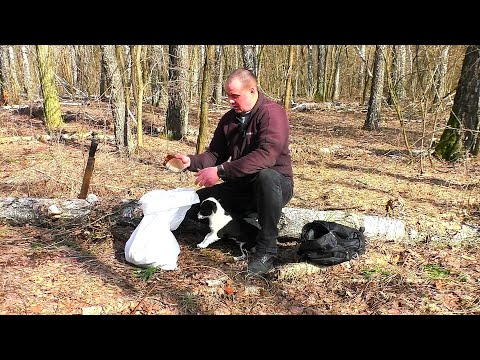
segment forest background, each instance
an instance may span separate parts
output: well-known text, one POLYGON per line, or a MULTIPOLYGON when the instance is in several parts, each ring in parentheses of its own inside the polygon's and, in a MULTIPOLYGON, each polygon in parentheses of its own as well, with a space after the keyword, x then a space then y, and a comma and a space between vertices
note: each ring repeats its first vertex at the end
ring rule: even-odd
MULTIPOLYGON (((478 267, 476 241, 444 242, 465 226, 478 231, 479 217, 478 171, 479 46, 443 45, 148 45, 64 45, 60 46, 0 45, 2 180, 3 198, 78 198, 92 138, 100 143, 90 191, 100 197, 102 205, 88 223, 67 231, 65 225, 33 226, 23 219, 3 217, 2 244, 6 248, 2 261, 5 267, 2 310, 7 313, 129 313, 469 313, 478 313, 478 267), (292 132, 292 155, 295 167, 296 193, 289 205, 307 209, 337 209, 372 215, 396 217, 426 235, 416 245, 371 240, 368 256, 349 267, 338 267, 302 279, 270 279, 255 285, 237 277, 240 268, 224 259, 229 250, 220 246, 203 252, 194 251, 198 236, 182 235, 181 280, 167 273, 153 272, 139 281, 122 257, 122 246, 133 229, 132 223, 117 234, 108 208, 122 199, 136 199, 151 189, 192 186, 193 180, 162 171, 163 156, 176 151, 191 153, 203 151, 221 114, 229 109, 223 89, 224 77, 237 67, 249 68, 258 76, 260 89, 288 110, 292 132), (72 263, 63 264, 64 256, 89 260, 79 268, 89 273, 62 278, 66 285, 81 278, 91 287, 113 276, 112 296, 102 302, 93 296, 87 300, 76 294, 58 296, 67 290, 61 288, 44 303, 39 301, 38 291, 46 295, 44 286, 56 288, 51 282, 52 265, 72 271, 72 263), (171 284, 166 296, 156 294, 160 279, 171 284), (219 288, 206 286, 204 276, 223 279, 219 288), (212 271, 193 276, 190 270, 201 264, 212 271), (121 279, 138 291, 134 295, 116 283, 121 279), (95 272, 86 265, 95 254, 95 272), (339 305, 339 297, 355 307, 339 305), (31 276, 45 265, 45 273, 31 276), (335 279, 339 285, 323 289, 335 279), (22 272, 25 281, 14 279, 22 272), (313 288, 314 297, 304 291, 313 288), (456 250, 463 255, 451 257, 456 250)), ((284 263, 296 262, 294 245, 284 251, 284 263)))

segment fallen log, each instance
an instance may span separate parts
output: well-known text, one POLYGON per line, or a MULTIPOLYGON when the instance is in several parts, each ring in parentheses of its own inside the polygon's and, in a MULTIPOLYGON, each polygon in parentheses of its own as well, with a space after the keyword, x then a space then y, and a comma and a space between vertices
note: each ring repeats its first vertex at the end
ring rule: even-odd
MULTIPOLYGON (((94 131, 87 131, 89 132, 66 133, 60 134, 60 140, 78 140, 82 139, 89 140, 95 139, 97 140, 114 141, 115 139, 114 135, 102 134, 95 133, 94 131)), ((40 134, 42 135, 22 136, 18 136, 0 137, 0 144, 24 141, 36 141, 47 142, 57 138, 51 136, 47 134, 40 134)))
MULTIPOLYGON (((480 227, 464 224, 454 224, 434 222, 428 231, 423 232, 407 227, 403 221, 394 218, 368 215, 341 210, 330 210, 322 211, 302 208, 284 207, 279 224, 279 240, 299 239, 303 225, 308 222, 315 220, 321 220, 332 221, 356 228, 364 227, 367 239, 377 239, 385 241, 396 241, 411 242, 443 240, 449 242, 474 241, 480 241, 480 227)), ((88 217, 97 202, 96 196, 90 193, 85 200, 81 199, 64 200, 58 199, 24 198, 0 198, 0 222, 18 225, 55 226, 69 224, 80 224, 88 221, 88 217)), ((137 200, 121 200, 107 213, 112 223, 133 226, 137 226, 144 216, 137 200)), ((191 232, 204 232, 206 228, 205 224, 193 220, 185 219, 178 231, 191 232)))
POLYGON ((295 262, 287 264, 280 266, 275 269, 275 275, 278 280, 286 280, 299 279, 303 277, 318 273, 327 267, 311 264, 304 261, 302 262, 295 262))
POLYGON ((0 144, 7 143, 23 141, 39 141, 46 142, 51 140, 51 136, 46 134, 41 134, 43 135, 23 136, 18 136, 0 137, 0 144))
POLYGON ((67 200, 40 198, 19 198, 9 197, 0 199, 0 221, 14 225, 26 225, 26 224, 44 227, 50 227, 55 225, 75 223, 74 224, 82 223, 88 220, 88 215, 91 211, 93 203, 91 199, 77 199, 67 200))
POLYGON ((298 111, 302 112, 314 110, 327 110, 333 107, 332 103, 326 102, 323 102, 319 103, 306 103, 296 104, 290 109, 293 111, 298 111))

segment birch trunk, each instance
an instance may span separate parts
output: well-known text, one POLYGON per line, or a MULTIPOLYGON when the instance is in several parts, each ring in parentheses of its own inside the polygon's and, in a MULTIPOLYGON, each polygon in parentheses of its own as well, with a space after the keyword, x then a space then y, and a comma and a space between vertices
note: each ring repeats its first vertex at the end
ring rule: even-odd
POLYGON ((317 57, 318 57, 317 78, 317 86, 316 90, 315 99, 322 102, 325 101, 325 81, 326 59, 326 45, 318 45, 317 48, 318 52, 317 57))
MULTIPOLYGON (((365 227, 364 233, 368 241, 391 241, 412 243, 422 241, 444 241, 448 243, 458 243, 464 241, 480 241, 480 228, 445 222, 433 222, 430 227, 421 231, 407 227, 403 221, 393 218, 367 215, 338 210, 324 211, 290 207, 284 207, 279 223, 279 241, 283 242, 292 240, 299 241, 302 228, 306 223, 315 220, 323 220, 336 222, 356 228, 365 227)), ((86 200, 80 199, 67 200, 62 199, 22 198, 0 198, 0 223, 4 223, 21 226, 26 224, 45 227, 56 227, 75 226, 79 224, 87 223, 97 200, 92 196, 88 196, 86 200)), ((143 217, 143 213, 137 201, 123 200, 113 206, 110 212, 104 216, 109 216, 110 224, 118 224, 137 227, 143 217)), ((178 230, 179 235, 183 232, 199 234, 199 242, 203 236, 201 234, 208 232, 208 225, 185 218, 178 230)))
POLYGON ((23 77, 24 91, 25 93, 29 102, 32 100, 32 82, 30 68, 30 64, 28 54, 29 53, 28 46, 24 45, 21 46, 22 62, 23 77))

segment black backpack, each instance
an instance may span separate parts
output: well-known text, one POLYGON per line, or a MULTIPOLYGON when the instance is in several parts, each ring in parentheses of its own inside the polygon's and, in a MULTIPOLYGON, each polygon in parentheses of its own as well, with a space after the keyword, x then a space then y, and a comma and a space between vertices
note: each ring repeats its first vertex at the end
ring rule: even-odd
POLYGON ((297 253, 304 260, 319 265, 335 265, 355 258, 365 253, 365 237, 363 233, 365 229, 361 226, 359 230, 338 223, 319 220, 315 220, 304 225, 301 234, 301 242, 297 253))

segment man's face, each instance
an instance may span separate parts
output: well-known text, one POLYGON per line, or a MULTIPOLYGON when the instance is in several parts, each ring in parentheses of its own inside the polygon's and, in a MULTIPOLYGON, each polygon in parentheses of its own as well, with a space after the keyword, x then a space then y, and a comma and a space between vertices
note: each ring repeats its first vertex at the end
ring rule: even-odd
POLYGON ((237 79, 233 79, 230 83, 226 84, 225 89, 226 93, 228 97, 228 101, 236 113, 246 112, 251 110, 255 104, 256 100, 256 91, 254 87, 244 88, 241 82, 237 79))

